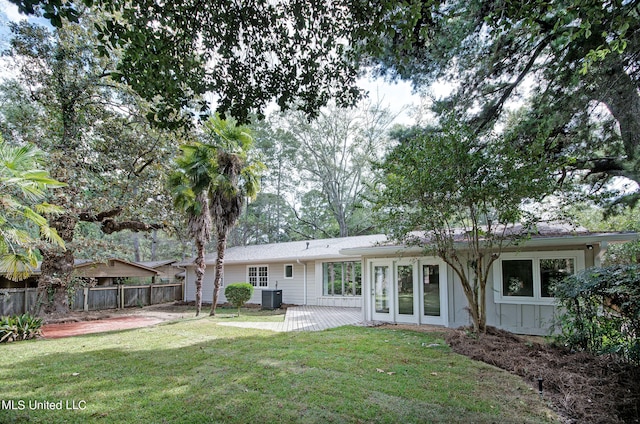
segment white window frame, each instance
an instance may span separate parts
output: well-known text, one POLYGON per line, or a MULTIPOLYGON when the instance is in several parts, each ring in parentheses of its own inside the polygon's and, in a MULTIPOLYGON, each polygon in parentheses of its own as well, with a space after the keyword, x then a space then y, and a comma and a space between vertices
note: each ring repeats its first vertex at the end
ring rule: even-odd
POLYGON ((576 273, 585 269, 585 252, 582 250, 573 250, 569 251, 551 251, 529 252, 502 253, 499 259, 494 263, 493 270, 494 303, 515 304, 548 305, 552 305, 556 302, 554 297, 542 297, 541 292, 540 260, 549 259, 573 259, 576 273), (533 296, 503 296, 502 265, 503 260, 532 260, 533 264, 533 296))
POLYGON ((261 264, 259 265, 248 265, 246 271, 247 281, 255 287, 261 289, 269 287, 269 266, 265 264, 261 264), (260 268, 266 268, 266 285, 260 285, 260 276, 259 274, 260 268), (251 280, 250 272, 251 268, 256 268, 255 285, 251 280))
POLYGON ((284 264, 284 265, 283 273, 284 279, 293 279, 294 277, 294 264, 284 264), (291 267, 291 276, 288 277, 287 274, 287 267, 291 267))

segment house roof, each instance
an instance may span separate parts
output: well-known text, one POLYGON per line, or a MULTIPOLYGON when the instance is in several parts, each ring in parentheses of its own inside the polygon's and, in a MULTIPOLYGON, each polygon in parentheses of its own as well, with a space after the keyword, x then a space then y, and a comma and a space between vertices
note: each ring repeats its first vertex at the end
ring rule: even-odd
MULTIPOLYGON (((540 247, 549 248, 582 245, 590 245, 637 240, 640 238, 640 234, 633 232, 591 232, 582 227, 576 227, 566 224, 538 223, 534 232, 529 233, 528 236, 514 245, 518 247, 540 247)), ((364 246, 344 249, 341 253, 348 255, 363 255, 382 254, 387 255, 403 253, 422 253, 425 245, 429 245, 429 236, 423 232, 416 232, 413 236, 414 240, 420 242, 415 245, 408 246, 395 243, 389 243, 385 245, 371 246, 364 246)), ((454 236, 454 243, 457 248, 463 249, 468 245, 463 232, 459 230, 454 236)), ((505 235, 512 235, 521 233, 523 229, 522 225, 517 224, 506 229, 505 235)))
MULTIPOLYGON (((326 259, 348 259, 350 255, 345 255, 340 252, 344 249, 366 246, 372 246, 387 241, 386 235, 368 235, 329 239, 322 239, 258 245, 240 246, 228 248, 225 253, 225 264, 236 264, 270 262, 303 261, 326 259)), ((210 265, 215 264, 216 256, 215 252, 205 256, 205 264, 210 265)), ((193 259, 176 264, 178 266, 193 266, 193 259)))
MULTIPOLYGON (((268 244, 232 247, 227 249, 225 253, 225 264, 257 264, 261 263, 307 261, 329 259, 345 260, 362 256, 378 254, 385 255, 414 253, 419 254, 423 252, 423 248, 419 246, 405 246, 390 241, 386 235, 374 235, 268 244)), ((627 232, 592 233, 583 228, 560 224, 541 223, 537 225, 536 232, 530 234, 528 238, 518 244, 519 247, 540 247, 551 248, 555 247, 596 244, 601 244, 607 242, 619 242, 635 240, 640 238, 640 234, 627 232)), ((216 253, 211 253, 205 256, 205 264, 210 265, 215 264, 216 253)), ((458 242, 459 248, 463 248, 467 245, 463 238, 463 232, 459 232, 458 242)), ((174 264, 178 266, 194 266, 193 259, 174 264)), ((422 238, 422 243, 428 243, 428 239, 424 238, 424 233, 416 232, 416 237, 422 238)), ((523 229, 517 225, 510 228, 508 232, 514 233, 523 229)))

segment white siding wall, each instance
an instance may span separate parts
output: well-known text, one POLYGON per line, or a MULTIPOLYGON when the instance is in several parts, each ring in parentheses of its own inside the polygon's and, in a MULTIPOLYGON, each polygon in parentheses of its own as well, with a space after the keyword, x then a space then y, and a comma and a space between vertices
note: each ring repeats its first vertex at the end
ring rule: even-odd
MULTIPOLYGON (((293 262, 282 263, 239 265, 226 265, 223 283, 220 290, 219 303, 225 303, 224 289, 227 284, 238 282, 248 282, 247 267, 253 265, 268 265, 268 289, 276 289, 276 281, 278 289, 282 289, 283 303, 301 305, 305 304, 304 294, 304 265, 293 262), (284 279, 284 264, 293 264, 293 279, 284 279)), ((307 267, 307 304, 316 305, 317 297, 315 293, 316 289, 315 276, 315 265, 312 261, 307 267)), ((213 295, 214 266, 209 266, 206 270, 203 285, 203 302, 211 303, 213 295)), ((195 301, 195 272, 193 267, 188 267, 186 275, 185 301, 195 301)), ((262 288, 255 286, 253 296, 248 303, 262 304, 262 288)))

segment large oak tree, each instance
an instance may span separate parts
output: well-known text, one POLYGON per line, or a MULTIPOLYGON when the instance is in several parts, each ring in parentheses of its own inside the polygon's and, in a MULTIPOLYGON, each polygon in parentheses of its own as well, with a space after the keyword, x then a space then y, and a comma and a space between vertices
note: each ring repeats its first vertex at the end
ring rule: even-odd
POLYGON ((47 153, 47 166, 54 178, 66 184, 66 189, 56 191, 52 202, 63 208, 63 213, 49 216, 49 225, 56 230, 66 245, 65 250, 51 246, 43 246, 41 250, 43 257, 39 287, 44 312, 66 313, 69 307, 67 298, 76 283, 72 275, 75 252, 81 242, 76 233, 78 222, 91 222, 97 224, 103 233, 108 234, 123 230, 142 231, 162 227, 162 223, 154 220, 150 225, 147 218, 158 215, 159 207, 170 199, 162 193, 164 165, 173 151, 167 134, 151 129, 144 118, 146 103, 125 87, 106 78, 115 65, 114 57, 99 57, 95 52, 91 16, 85 15, 78 24, 69 24, 54 31, 24 22, 12 25, 11 58, 18 73, 15 81, 4 84, 2 88, 5 98, 11 98, 15 103, 3 104, 2 123, 8 142, 17 143, 31 142, 47 153), (31 116, 19 116, 20 105, 25 105, 31 116))

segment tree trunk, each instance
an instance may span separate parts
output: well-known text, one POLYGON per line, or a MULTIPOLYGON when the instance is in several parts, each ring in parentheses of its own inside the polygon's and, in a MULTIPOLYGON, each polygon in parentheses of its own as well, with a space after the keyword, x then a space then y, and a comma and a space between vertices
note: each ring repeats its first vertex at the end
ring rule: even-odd
POLYGON ((201 311, 202 301, 202 289, 203 281, 205 273, 206 266, 205 259, 205 245, 196 239, 196 245, 197 253, 196 258, 194 262, 196 266, 195 268, 196 282, 195 280, 196 292, 196 316, 200 316, 199 315, 201 311))
POLYGON ((480 330, 484 331, 485 326, 485 322, 482 322, 480 313, 480 309, 478 306, 478 298, 474 289, 471 285, 470 281, 463 268, 463 265, 458 261, 453 260, 445 254, 438 256, 446 262, 454 271, 458 276, 466 298, 468 303, 468 308, 473 324, 473 331, 478 334, 480 330))
POLYGON ((599 78, 600 83, 598 93, 599 100, 606 104, 611 113, 619 124, 620 132, 628 159, 634 159, 640 144, 640 97, 636 84, 619 64, 609 70, 607 75, 599 78))
MULTIPOLYGON (((54 247, 40 249, 43 256, 41 267, 41 275, 38 281, 38 314, 66 314, 70 313, 69 296, 73 295, 73 291, 74 251, 70 248, 65 249, 54 247)), ((73 240, 77 218, 71 214, 66 214, 57 217, 51 221, 51 227, 55 228, 68 247, 73 240)))
POLYGON ((218 235, 217 240, 217 253, 215 271, 214 285, 213 296, 213 300, 211 309, 210 316, 215 316, 215 313, 218 301, 221 284, 223 280, 224 272, 224 258, 227 242, 228 232, 224 231, 220 231, 218 235))
POLYGON ((152 232, 151 256, 150 260, 152 261, 156 261, 157 254, 158 240, 157 230, 155 228, 152 232))
POLYGON ((136 231, 132 233, 132 237, 134 252, 134 261, 136 262, 140 262, 141 260, 140 250, 139 235, 136 231))

